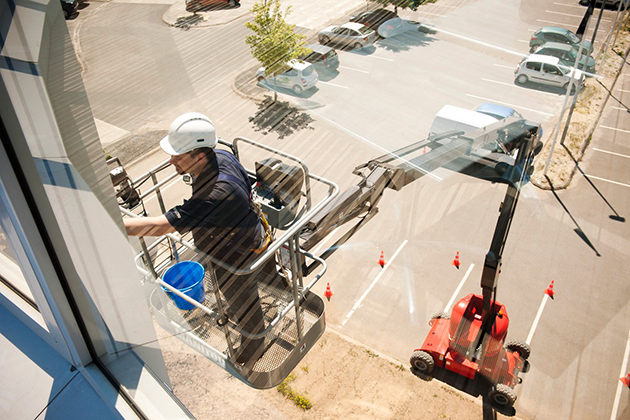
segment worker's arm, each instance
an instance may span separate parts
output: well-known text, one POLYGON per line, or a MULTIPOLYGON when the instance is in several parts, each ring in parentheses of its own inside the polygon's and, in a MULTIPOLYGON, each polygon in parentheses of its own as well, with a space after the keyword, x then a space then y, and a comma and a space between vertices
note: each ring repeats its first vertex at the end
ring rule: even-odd
POLYGON ((124 218, 123 220, 128 236, 160 236, 168 233, 172 233, 176 232, 175 228, 170 224, 164 215, 149 217, 144 217, 124 218))

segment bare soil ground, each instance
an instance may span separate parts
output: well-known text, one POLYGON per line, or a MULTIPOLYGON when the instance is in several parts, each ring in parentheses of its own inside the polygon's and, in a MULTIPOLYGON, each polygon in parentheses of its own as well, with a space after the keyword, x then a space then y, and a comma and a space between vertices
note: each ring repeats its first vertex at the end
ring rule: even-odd
MULTIPOLYGON (((293 372, 294 379, 286 381, 286 385, 292 392, 308 401, 312 407, 306 410, 274 388, 267 390, 255 390, 235 379, 175 338, 165 337, 160 340, 167 365, 174 393, 198 419, 391 419, 446 419, 470 420, 483 418, 483 408, 481 398, 475 399, 437 380, 424 380, 410 373, 409 364, 391 360, 328 329, 322 337, 293 372)), ((509 418, 498 413, 496 419, 509 418)))

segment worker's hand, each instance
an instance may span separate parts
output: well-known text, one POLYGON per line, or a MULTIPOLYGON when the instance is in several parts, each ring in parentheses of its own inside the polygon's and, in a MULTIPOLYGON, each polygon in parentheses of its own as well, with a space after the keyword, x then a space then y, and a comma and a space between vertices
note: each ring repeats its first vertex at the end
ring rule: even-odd
POLYGON ((165 216, 161 215, 162 216, 148 217, 142 217, 124 218, 123 220, 128 236, 161 236, 167 233, 172 233, 176 232, 175 228, 170 224, 165 216))

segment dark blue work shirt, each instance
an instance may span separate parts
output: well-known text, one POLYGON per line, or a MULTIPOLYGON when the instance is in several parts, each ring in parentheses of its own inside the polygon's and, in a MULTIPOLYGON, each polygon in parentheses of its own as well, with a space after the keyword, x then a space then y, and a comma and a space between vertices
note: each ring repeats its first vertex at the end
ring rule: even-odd
MULTIPOLYGON (((196 247, 210 255, 236 267, 243 266, 252 255, 251 250, 260 247, 262 229, 257 216, 250 204, 250 199, 241 186, 233 180, 219 179, 218 174, 223 173, 242 179, 243 176, 237 162, 224 155, 215 153, 209 163, 201 172, 198 178, 194 180, 192 185, 193 191, 191 198, 184 201, 183 205, 176 206, 165 213, 167 220, 181 235, 191 231, 196 247)), ((247 179, 245 185, 250 185, 247 179)))

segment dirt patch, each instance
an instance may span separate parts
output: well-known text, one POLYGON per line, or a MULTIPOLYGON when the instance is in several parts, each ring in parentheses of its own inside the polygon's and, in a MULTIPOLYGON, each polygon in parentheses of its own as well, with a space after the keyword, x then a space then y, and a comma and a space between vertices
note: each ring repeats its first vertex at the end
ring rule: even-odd
MULTIPOLYGON (((462 420, 482 418, 483 405, 480 398, 475 399, 437 380, 422 380, 410 372, 408 363, 402 363, 388 358, 349 340, 329 329, 305 357, 282 387, 262 391, 252 389, 227 374, 190 348, 173 338, 161 339, 161 345, 175 394, 197 418, 280 419, 455 419, 462 420)), ((496 419, 508 418, 498 413, 496 419)))

